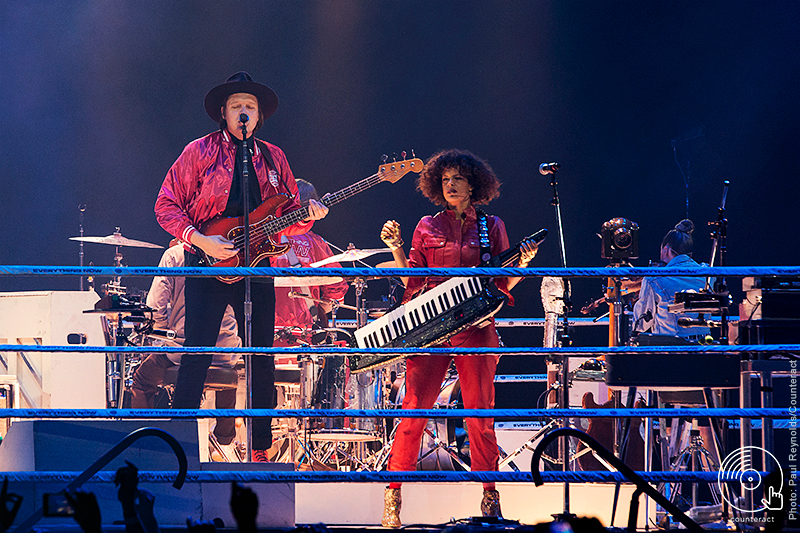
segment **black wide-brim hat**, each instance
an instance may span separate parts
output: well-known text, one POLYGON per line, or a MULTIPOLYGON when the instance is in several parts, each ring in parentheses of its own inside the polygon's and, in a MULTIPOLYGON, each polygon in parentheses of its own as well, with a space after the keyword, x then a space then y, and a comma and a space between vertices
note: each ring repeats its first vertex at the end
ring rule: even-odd
POLYGON ((277 109, 279 100, 277 94, 268 86, 255 82, 247 72, 242 71, 234 74, 228 78, 226 82, 211 89, 207 94, 204 101, 205 108, 208 114, 218 124, 222 119, 221 109, 228 97, 237 93, 245 93, 254 95, 258 100, 260 111, 264 120, 271 116, 277 109))

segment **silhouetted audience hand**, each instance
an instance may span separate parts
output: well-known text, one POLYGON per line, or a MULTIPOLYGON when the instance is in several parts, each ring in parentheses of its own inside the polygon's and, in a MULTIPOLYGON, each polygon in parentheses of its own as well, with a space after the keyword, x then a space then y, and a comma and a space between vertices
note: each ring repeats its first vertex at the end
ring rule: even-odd
POLYGON ((194 533, 215 533, 217 530, 217 521, 210 521, 198 520, 196 521, 189 517, 186 522, 187 522, 187 531, 194 533))
POLYGON ((73 491, 65 491, 66 499, 73 508, 76 513, 72 516, 85 533, 101 533, 102 520, 99 506, 96 497, 92 492, 77 489, 73 491))
POLYGON ((114 481, 115 485, 119 487, 118 492, 118 499, 122 505, 127 533, 158 533, 160 529, 154 515, 154 495, 148 491, 138 489, 138 468, 126 460, 126 466, 119 468, 116 473, 114 481))
POLYGON ((258 512, 258 499, 255 493, 249 488, 240 486, 234 481, 232 485, 231 499, 230 504, 232 513, 237 522, 239 531, 245 533, 256 532, 256 520, 258 512))
POLYGON ((155 496, 150 492, 143 489, 139 489, 136 510, 139 520, 146 533, 159 533, 160 529, 154 514, 154 506, 155 496))
POLYGON ((8 492, 8 478, 6 477, 3 482, 2 491, 0 494, 0 533, 4 533, 10 528, 14 521, 21 505, 23 498, 16 494, 8 492))
POLYGON ((114 483, 118 487, 118 500, 125 506, 126 504, 134 506, 138 491, 138 467, 125 460, 126 466, 120 468, 116 471, 114 483))

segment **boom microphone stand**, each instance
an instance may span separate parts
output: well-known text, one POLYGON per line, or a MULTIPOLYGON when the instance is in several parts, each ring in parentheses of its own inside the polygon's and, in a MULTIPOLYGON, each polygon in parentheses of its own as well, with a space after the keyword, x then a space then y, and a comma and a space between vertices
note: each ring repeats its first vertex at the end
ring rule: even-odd
MULTIPOLYGON (((239 118, 241 127, 243 141, 242 158, 242 184, 244 239, 244 262, 246 267, 250 267, 250 226, 249 222, 250 206, 250 199, 249 172, 248 168, 249 158, 247 136, 247 123, 249 119, 248 114, 242 113, 239 118)), ((252 345, 252 316, 251 277, 247 274, 244 278, 244 339, 243 346, 249 349, 252 345)), ((245 362, 246 388, 246 409, 253 409, 252 389, 253 385, 252 372, 252 353, 247 353, 244 358, 245 362)), ((252 418, 246 425, 246 458, 248 462, 252 461, 252 418)))

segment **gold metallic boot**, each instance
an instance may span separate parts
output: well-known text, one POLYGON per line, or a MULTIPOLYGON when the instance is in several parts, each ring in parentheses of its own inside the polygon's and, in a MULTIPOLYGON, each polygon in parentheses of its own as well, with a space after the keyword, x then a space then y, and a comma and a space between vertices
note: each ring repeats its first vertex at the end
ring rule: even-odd
POLYGON ((385 490, 384 499, 384 510, 383 517, 381 522, 383 527, 396 528, 402 527, 399 515, 400 513, 402 501, 400 488, 395 489, 387 487, 385 490))
POLYGON ((491 517, 502 518, 500 503, 500 496, 498 490, 488 490, 484 489, 480 509, 483 517, 491 517))

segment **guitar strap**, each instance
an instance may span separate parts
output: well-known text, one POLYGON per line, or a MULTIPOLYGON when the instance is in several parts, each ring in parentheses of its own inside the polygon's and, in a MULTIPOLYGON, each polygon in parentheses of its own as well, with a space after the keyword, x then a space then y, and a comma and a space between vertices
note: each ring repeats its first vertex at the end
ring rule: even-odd
POLYGON ((260 140, 253 137, 255 140, 266 162, 269 169, 275 171, 284 187, 290 198, 294 198, 295 195, 291 193, 291 192, 283 178, 283 176, 277 170, 276 166, 266 143, 260 140))
POLYGON ((480 254, 480 259, 481 261, 480 266, 486 266, 492 257, 491 250, 490 240, 489 240, 487 215, 482 209, 476 209, 479 238, 480 254))

